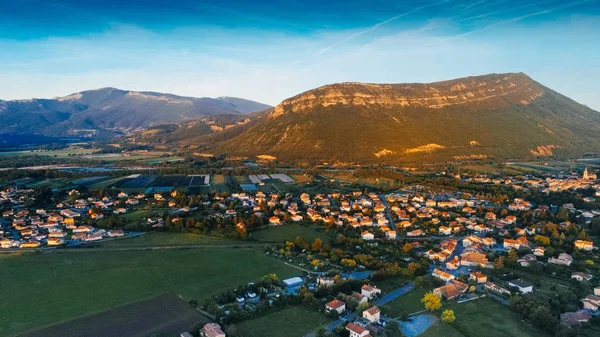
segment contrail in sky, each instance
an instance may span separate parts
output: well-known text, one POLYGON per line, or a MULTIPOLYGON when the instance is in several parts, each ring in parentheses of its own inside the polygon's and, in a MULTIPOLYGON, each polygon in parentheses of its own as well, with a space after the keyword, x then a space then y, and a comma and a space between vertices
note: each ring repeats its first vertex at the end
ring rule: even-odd
POLYGON ((460 34, 455 37, 460 37, 464 36, 487 29, 500 25, 513 22, 517 22, 524 19, 535 16, 546 14, 560 10, 565 9, 579 5, 599 1, 597 0, 584 0, 563 5, 532 13, 520 16, 490 24, 481 28, 460 34))
POLYGON ((442 1, 421 6, 407 12, 402 13, 392 17, 384 21, 378 23, 370 27, 355 33, 346 37, 340 41, 322 49, 315 53, 309 56, 302 59, 296 61, 292 63, 293 65, 304 62, 309 59, 320 55, 338 46, 343 44, 348 41, 366 33, 376 29, 379 27, 397 19, 411 14, 418 11, 426 8, 448 2, 451 0, 444 0, 442 1))

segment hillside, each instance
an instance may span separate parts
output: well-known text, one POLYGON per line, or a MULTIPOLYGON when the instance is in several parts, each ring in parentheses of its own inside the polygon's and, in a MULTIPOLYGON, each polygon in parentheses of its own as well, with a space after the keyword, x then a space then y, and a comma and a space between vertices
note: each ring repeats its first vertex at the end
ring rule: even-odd
POLYGON ((148 126, 157 123, 179 121, 220 114, 240 115, 266 109, 268 105, 233 97, 206 98, 185 97, 162 93, 129 91, 112 88, 105 88, 96 90, 84 91, 67 96, 50 99, 38 99, 7 101, 0 101, 0 133, 59 135, 71 134, 75 135, 96 134, 100 132, 115 131, 120 132, 148 126))
POLYGON ((348 83, 332 84, 308 91, 283 101, 266 116, 246 125, 221 133, 181 140, 178 144, 217 154, 253 157, 259 155, 273 156, 283 161, 302 162, 336 162, 340 163, 383 162, 389 163, 426 160, 451 160, 473 158, 529 158, 555 156, 576 156, 600 150, 600 114, 536 82, 521 72, 478 76, 426 84, 378 84, 348 83))

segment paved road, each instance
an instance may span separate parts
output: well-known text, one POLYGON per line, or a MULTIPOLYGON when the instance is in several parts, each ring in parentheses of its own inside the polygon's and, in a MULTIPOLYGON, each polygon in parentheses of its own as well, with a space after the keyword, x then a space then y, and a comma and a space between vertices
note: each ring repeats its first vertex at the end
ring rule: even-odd
POLYGON ((381 194, 383 195, 380 195, 380 199, 381 199, 385 207, 388 219, 390 226, 391 229, 396 230, 396 225, 394 221, 390 210, 389 205, 386 198, 385 199, 385 195, 381 194))
MULTIPOLYGON (((414 283, 412 282, 404 286, 394 290, 377 299, 374 303, 377 306, 382 306, 400 297, 405 294, 414 289, 414 283)), ((327 331, 331 331, 337 327, 347 322, 351 322, 359 318, 358 314, 356 312, 352 312, 343 316, 336 320, 328 323, 325 327, 327 331)), ((315 337, 316 335, 315 330, 303 336, 306 337, 315 337)))

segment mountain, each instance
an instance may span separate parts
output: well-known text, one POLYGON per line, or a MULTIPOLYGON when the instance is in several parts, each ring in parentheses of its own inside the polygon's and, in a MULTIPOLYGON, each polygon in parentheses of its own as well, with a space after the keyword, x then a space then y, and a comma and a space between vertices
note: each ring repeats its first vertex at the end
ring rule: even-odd
POLYGON ((51 99, 37 99, 6 101, 0 101, 0 133, 57 135, 106 132, 131 130, 159 123, 185 120, 220 114, 240 115, 266 109, 271 106, 234 97, 206 98, 185 97, 162 93, 129 91, 112 88, 103 88, 96 90, 91 90, 51 99))
POLYGON ((555 156, 576 156, 600 151, 600 113, 576 102, 536 82, 521 72, 478 76, 425 84, 410 83, 396 84, 339 83, 313 89, 283 101, 264 116, 244 125, 223 131, 178 141, 177 146, 188 146, 205 152, 250 157, 265 155, 284 161, 304 163, 321 162, 340 163, 383 162, 389 163, 418 161, 497 158, 529 158, 555 156))

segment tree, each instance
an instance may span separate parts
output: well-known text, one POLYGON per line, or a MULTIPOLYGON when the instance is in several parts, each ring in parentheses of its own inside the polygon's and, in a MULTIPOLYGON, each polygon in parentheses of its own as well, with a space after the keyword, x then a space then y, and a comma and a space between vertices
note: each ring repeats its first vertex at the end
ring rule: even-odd
POLYGON ((327 332, 324 326, 323 327, 322 325, 317 328, 316 335, 318 337, 323 337, 327 336, 327 332))
POLYGON ((371 305, 367 302, 362 302, 364 303, 360 303, 357 308, 357 312, 362 314, 362 312, 368 309, 371 305))
POLYGON ((447 324, 453 323, 454 322, 456 318, 455 317, 454 311, 449 309, 445 309, 447 310, 444 310, 441 316, 442 321, 447 324))
POLYGON ((394 320, 390 320, 386 325, 384 332, 385 336, 388 337, 402 337, 402 332, 401 334, 400 326, 398 322, 394 320))
POLYGON ((317 252, 321 250, 323 245, 322 240, 320 238, 316 238, 312 244, 311 248, 313 252, 314 251, 317 252))
POLYGON ((517 250, 513 248, 512 248, 509 253, 508 255, 507 262, 509 265, 513 266, 517 264, 518 258, 517 250))
POLYGON ((414 281, 415 287, 419 288, 423 287, 424 283, 424 278, 421 276, 417 276, 414 281))
POLYGON ((500 257, 495 261, 494 266, 496 269, 500 269, 504 268, 504 257, 500 257))
POLYGON ((409 253, 413 250, 413 246, 409 243, 407 242, 403 247, 403 251, 408 254, 409 253))
POLYGON ((440 309, 442 305, 441 300, 441 298, 435 294, 431 292, 427 292, 424 296, 421 301, 424 305, 426 310, 432 312, 440 309))

